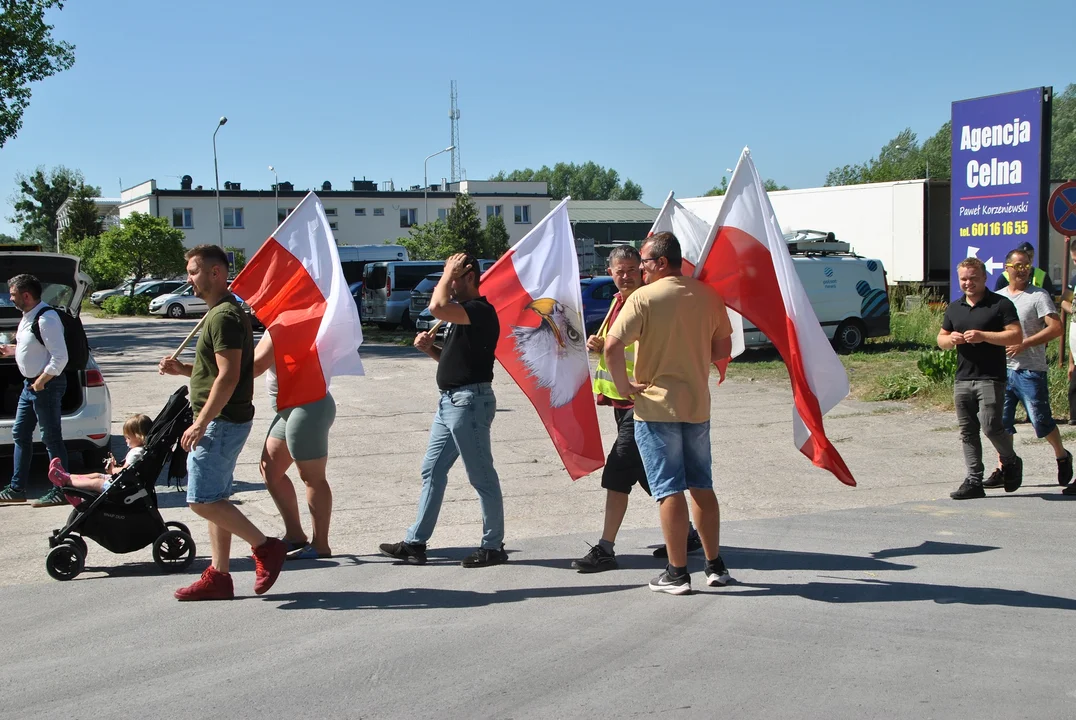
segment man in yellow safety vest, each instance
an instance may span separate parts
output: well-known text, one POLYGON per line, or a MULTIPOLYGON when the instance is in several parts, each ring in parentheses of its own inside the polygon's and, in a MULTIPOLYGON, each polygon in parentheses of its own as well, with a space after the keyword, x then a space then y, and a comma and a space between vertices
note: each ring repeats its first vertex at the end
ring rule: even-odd
MULTIPOLYGON (((615 539, 625 516, 632 487, 637 483, 649 495, 650 491, 641 457, 634 436, 633 401, 620 396, 606 367, 603 353, 605 336, 630 294, 642 285, 641 260, 639 252, 628 244, 615 247, 609 257, 609 272, 618 291, 602 324, 596 334, 588 337, 587 348, 600 355, 593 385, 598 405, 611 406, 616 420, 617 436, 607 458, 600 485, 607 490, 603 532, 600 541, 582 558, 572 562, 572 567, 582 573, 590 573, 616 569, 618 565, 614 551, 615 539)), ((625 358, 628 374, 633 376, 636 345, 625 348, 625 358)), ((693 526, 689 531, 688 552, 701 549, 701 541, 693 526)), ((656 557, 668 557, 664 544, 654 552, 656 557)))

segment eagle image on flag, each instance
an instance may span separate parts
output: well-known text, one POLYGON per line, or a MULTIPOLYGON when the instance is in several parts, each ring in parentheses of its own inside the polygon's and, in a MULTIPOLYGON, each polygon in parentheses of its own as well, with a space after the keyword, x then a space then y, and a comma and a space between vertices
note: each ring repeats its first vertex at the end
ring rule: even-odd
MULTIPOLYGON (((673 193, 670 192, 651 229, 649 235, 667 231, 672 233, 680 243, 683 263, 683 274, 692 276, 696 275, 704 255, 708 250, 708 243, 717 231, 717 225, 708 223, 674 199, 673 193)), ((732 346, 730 356, 715 363, 719 370, 720 376, 719 384, 725 380, 727 368, 732 359, 745 351, 745 345, 742 316, 733 309, 725 307, 732 329, 731 342, 732 346)))
POLYGON ((566 469, 574 481, 604 466, 604 455, 591 386, 591 378, 582 313, 582 298, 574 236, 568 219, 566 198, 488 270, 481 278, 482 294, 495 306, 503 332, 496 349, 496 358, 528 397, 540 416, 566 469))
POLYGON ((822 416, 847 396, 849 389, 847 373, 820 325, 800 280, 761 179, 753 163, 749 149, 745 148, 734 171, 715 223, 715 229, 703 251, 694 276, 716 288, 729 307, 744 316, 770 340, 783 358, 789 373, 793 395, 793 437, 796 447, 817 466, 831 472, 843 483, 854 487, 856 483, 844 460, 825 435, 822 416))
POLYGON ((363 375, 363 367, 358 351, 363 339, 358 312, 345 280, 335 241, 320 199, 311 191, 249 261, 231 284, 231 291, 246 301, 272 337, 276 371, 279 385, 277 405, 280 410, 316 401, 325 397, 331 378, 336 375, 363 375))

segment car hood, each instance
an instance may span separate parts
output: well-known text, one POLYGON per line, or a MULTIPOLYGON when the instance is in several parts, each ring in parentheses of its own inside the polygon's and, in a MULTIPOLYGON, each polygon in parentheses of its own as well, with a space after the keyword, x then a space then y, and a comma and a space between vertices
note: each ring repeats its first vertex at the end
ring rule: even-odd
MULTIPOLYGON (((92 282, 90 277, 80 270, 80 261, 78 257, 60 254, 28 251, 9 251, 0 253, 0 273, 5 287, 8 280, 17 275, 25 273, 36 276, 46 288, 46 293, 42 299, 46 302, 50 302, 48 285, 61 285, 71 289, 73 293, 67 307, 62 303, 54 303, 72 312, 75 317, 79 314, 81 303, 92 282)), ((21 312, 8 301, 0 304, 0 326, 13 327, 17 325, 22 316, 21 312)))
POLYGON ((162 305, 174 299, 184 297, 184 294, 172 293, 160 295, 151 299, 150 305, 154 305, 157 306, 162 305))

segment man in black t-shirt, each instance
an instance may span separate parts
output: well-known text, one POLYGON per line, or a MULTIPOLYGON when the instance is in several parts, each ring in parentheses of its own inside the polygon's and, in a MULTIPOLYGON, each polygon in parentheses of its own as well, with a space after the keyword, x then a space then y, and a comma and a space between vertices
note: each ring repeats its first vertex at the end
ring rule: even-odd
POLYGON ((478 493, 483 517, 483 535, 480 547, 461 562, 464 567, 482 567, 506 562, 508 557, 503 548, 504 526, 503 503, 499 479, 493 465, 490 431, 496 410, 496 401, 492 388, 494 356, 501 331, 495 308, 479 292, 479 264, 473 257, 462 253, 451 256, 431 298, 429 309, 439 321, 452 323, 442 348, 434 345, 432 331, 417 334, 414 345, 439 363, 436 376, 440 397, 421 471, 423 481, 416 522, 410 527, 403 542, 380 544, 381 553, 410 564, 425 564, 426 544, 434 530, 448 479, 448 472, 458 457, 462 457, 469 481, 478 493))
POLYGON ((954 399, 967 471, 966 479, 950 497, 959 500, 985 497, 980 428, 993 445, 1001 459, 1005 492, 1014 492, 1022 484, 1022 461, 1013 450, 1013 437, 1006 432, 1001 421, 1007 378, 1005 347, 1022 342, 1023 334, 1016 308, 1010 300, 986 289, 986 268, 982 261, 970 257, 958 263, 958 278, 964 297, 954 301, 947 307, 937 341, 940 349, 957 349, 958 362, 954 388, 954 399))

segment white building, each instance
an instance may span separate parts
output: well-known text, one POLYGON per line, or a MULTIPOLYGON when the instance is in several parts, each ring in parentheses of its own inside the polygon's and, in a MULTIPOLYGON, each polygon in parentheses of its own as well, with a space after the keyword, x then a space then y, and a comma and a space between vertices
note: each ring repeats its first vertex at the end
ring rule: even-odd
MULTIPOLYGON (((102 229, 105 230, 119 223, 121 198, 93 198, 98 214, 98 218, 102 224, 102 229)), ((56 242, 58 248, 62 233, 70 224, 70 214, 73 198, 67 198, 57 210, 57 229, 56 242)))
MULTIPOLYGON (((425 194, 421 185, 405 191, 380 191, 375 182, 354 180, 350 190, 335 190, 327 183, 315 191, 323 203, 338 245, 355 245, 391 243, 408 236, 410 226, 430 220, 444 219, 459 193, 470 194, 484 226, 488 217, 496 214, 503 218, 513 245, 550 212, 551 204, 546 183, 469 181, 430 186, 425 194)), ((249 259, 287 215, 309 191, 293 189, 292 183, 280 182, 278 190, 243 190, 239 183, 226 182, 220 192, 220 205, 223 218, 223 231, 218 223, 216 196, 213 187, 194 186, 190 176, 184 176, 180 189, 159 188, 153 179, 122 191, 119 209, 120 219, 139 212, 169 219, 172 226, 184 230, 186 247, 202 244, 218 244, 223 233, 223 246, 242 248, 249 259)))

